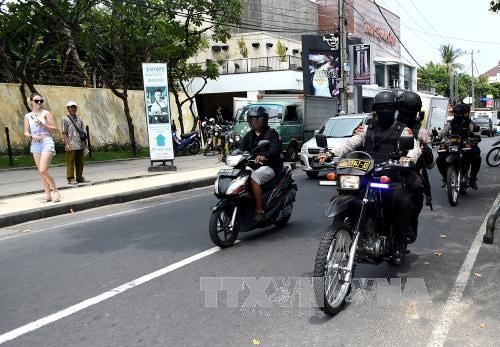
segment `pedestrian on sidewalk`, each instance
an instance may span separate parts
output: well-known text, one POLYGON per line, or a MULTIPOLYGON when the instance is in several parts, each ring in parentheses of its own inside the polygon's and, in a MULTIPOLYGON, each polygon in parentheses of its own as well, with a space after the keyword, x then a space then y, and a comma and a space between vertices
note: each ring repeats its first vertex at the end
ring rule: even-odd
POLYGON ((86 147, 86 134, 84 130, 84 125, 82 119, 77 114, 77 104, 73 101, 69 101, 66 106, 68 114, 62 118, 61 127, 64 140, 66 154, 67 168, 67 176, 68 184, 74 184, 90 182, 83 177, 84 157, 84 151, 86 147), (75 178, 75 172, 76 174, 76 181, 75 178))
POLYGON ((33 112, 27 113, 24 117, 24 134, 31 142, 30 151, 33 155, 45 193, 45 197, 41 202, 48 202, 50 201, 57 202, 61 200, 61 195, 57 188, 54 180, 49 171, 51 161, 56 152, 52 133, 57 130, 54 116, 47 110, 43 109, 44 100, 41 95, 37 93, 33 93, 27 100, 33 112))

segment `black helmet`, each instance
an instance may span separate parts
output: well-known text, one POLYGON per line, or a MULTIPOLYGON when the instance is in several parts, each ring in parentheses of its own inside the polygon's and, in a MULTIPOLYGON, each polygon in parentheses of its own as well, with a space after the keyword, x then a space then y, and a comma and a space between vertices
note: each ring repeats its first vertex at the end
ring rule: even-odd
POLYGON ((420 110, 422 106, 422 102, 420 97, 417 93, 410 91, 405 91, 397 97, 397 104, 399 112, 406 112, 411 113, 416 115, 420 110))
POLYGON ((252 129, 256 130, 257 128, 262 129, 266 127, 268 123, 269 115, 264 107, 260 106, 256 108, 255 107, 251 107, 247 112, 247 121, 252 129), (256 121, 252 124, 251 120, 256 118, 256 121), (262 119, 259 123, 258 119, 260 118, 262 119))
POLYGON ((458 103, 453 106, 453 111, 452 109, 453 114, 458 115, 463 115, 467 113, 470 113, 470 105, 462 103, 458 103))
POLYGON ((377 94, 374 98, 373 106, 373 110, 376 114, 375 121, 377 124, 383 128, 389 128, 393 124, 395 119, 396 103, 396 95, 389 91, 382 91, 377 94))
POLYGON ((394 108, 395 111, 396 101, 396 95, 393 93, 389 91, 382 91, 375 95, 373 103, 373 110, 376 112, 382 106, 385 108, 394 108))

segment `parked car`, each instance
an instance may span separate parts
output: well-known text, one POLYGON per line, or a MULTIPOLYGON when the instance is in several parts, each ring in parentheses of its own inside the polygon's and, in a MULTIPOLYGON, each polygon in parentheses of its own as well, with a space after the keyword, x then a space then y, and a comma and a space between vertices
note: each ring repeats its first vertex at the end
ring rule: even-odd
POLYGON ((490 118, 486 116, 481 116, 473 119, 473 123, 478 126, 479 126, 481 134, 485 134, 491 137, 495 136, 496 132, 496 131, 493 130, 493 126, 492 122, 490 118))
MULTIPOLYGON (((329 149, 340 146, 353 135, 354 130, 360 125, 366 124, 372 115, 369 113, 362 113, 358 114, 349 114, 328 118, 317 132, 317 133, 326 135, 329 149)), ((301 149, 300 158, 303 170, 304 170, 309 178, 316 178, 322 169, 317 162, 313 160, 313 157, 319 154, 320 150, 316 143, 314 136, 313 138, 303 144, 301 149)))

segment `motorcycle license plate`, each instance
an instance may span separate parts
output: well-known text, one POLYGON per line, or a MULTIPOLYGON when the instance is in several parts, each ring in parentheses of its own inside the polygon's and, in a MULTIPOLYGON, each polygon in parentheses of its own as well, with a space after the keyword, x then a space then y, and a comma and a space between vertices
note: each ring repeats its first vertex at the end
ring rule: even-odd
POLYGON ((337 168, 353 168, 364 171, 368 171, 368 170, 370 166, 370 161, 363 160, 357 159, 343 159, 338 163, 337 168))
POLYGON ((221 169, 218 174, 220 176, 226 176, 233 177, 237 176, 240 172, 240 169, 221 169))

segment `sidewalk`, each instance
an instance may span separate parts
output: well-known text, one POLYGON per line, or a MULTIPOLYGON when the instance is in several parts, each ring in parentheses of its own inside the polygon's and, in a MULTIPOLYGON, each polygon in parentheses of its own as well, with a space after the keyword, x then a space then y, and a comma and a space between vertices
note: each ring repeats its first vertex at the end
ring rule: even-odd
POLYGON ((88 184, 75 186, 66 184, 66 166, 52 167, 50 170, 62 194, 62 201, 57 203, 50 202, 46 203, 40 202, 44 196, 36 168, 8 170, 0 170, 0 227, 5 227, 29 221, 106 205, 141 199, 149 197, 213 184, 217 171, 226 164, 218 162, 217 156, 204 157, 200 155, 177 157, 174 162, 178 171, 154 172, 147 172, 150 163, 149 159, 139 159, 85 164, 84 176, 92 182, 88 184))

